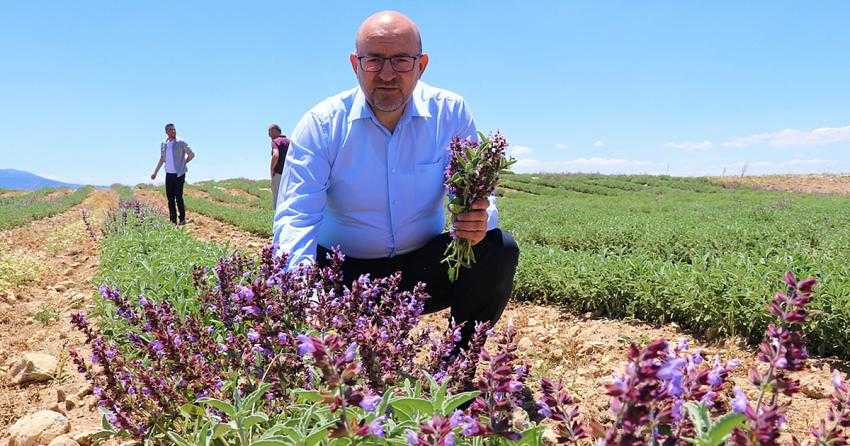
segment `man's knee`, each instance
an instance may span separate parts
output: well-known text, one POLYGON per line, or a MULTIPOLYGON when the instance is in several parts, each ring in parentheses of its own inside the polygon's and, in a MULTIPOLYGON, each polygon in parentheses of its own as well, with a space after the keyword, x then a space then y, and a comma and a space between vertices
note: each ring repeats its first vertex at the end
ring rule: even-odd
POLYGON ((498 228, 488 231, 487 237, 490 244, 489 248, 492 249, 492 256, 494 263, 496 263, 502 271, 511 273, 515 270, 518 263, 519 255, 520 251, 518 246, 512 235, 508 232, 498 228))

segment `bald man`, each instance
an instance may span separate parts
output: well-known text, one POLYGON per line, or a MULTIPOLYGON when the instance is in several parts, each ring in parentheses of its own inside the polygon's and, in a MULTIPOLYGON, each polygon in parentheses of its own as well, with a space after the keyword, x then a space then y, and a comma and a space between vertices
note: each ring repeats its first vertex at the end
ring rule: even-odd
POLYGON ((458 217, 454 224, 457 236, 472 241, 477 261, 472 268, 462 270, 456 283, 448 281, 447 266, 441 262, 451 237, 445 231, 445 191, 443 175, 448 161, 448 145, 453 136, 477 138, 472 114, 461 96, 419 81, 429 64, 429 55, 423 52, 419 30, 411 19, 395 11, 382 11, 367 18, 357 30, 355 52, 348 57, 359 86, 323 100, 303 116, 290 137, 290 146, 283 172, 273 228, 278 251, 290 254, 288 268, 314 260, 325 266, 330 247, 339 246, 346 257, 342 268, 347 284, 364 273, 378 278, 402 271, 402 288, 411 288, 418 282, 424 282, 431 297, 426 303, 426 313, 451 307, 451 318, 466 323, 462 332, 462 346, 469 341, 476 321, 497 321, 505 308, 511 289, 520 251, 510 234, 497 228, 498 215, 494 198, 475 202, 471 211, 458 217))

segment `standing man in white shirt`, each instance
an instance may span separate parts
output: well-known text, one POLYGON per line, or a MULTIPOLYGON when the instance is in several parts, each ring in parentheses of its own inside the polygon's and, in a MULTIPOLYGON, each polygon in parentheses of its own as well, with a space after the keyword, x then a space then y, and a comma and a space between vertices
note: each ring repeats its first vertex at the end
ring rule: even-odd
POLYGON ((151 177, 151 181, 155 179, 160 168, 165 164, 166 176, 165 182, 170 221, 181 226, 186 224, 183 191, 187 169, 186 165, 196 156, 185 141, 177 139, 174 123, 169 123, 165 126, 166 140, 161 143, 160 158, 151 177))
POLYGON ((342 269, 347 284, 364 273, 378 278, 402 271, 402 288, 411 288, 418 282, 425 282, 431 298, 425 302, 426 313, 451 307, 451 317, 463 325, 461 346, 469 341, 477 321, 497 322, 510 296, 520 251, 509 232, 499 229, 495 197, 474 203, 471 210, 454 220, 455 234, 472 242, 477 261, 470 269, 462 269, 457 281, 449 282, 446 263, 440 263, 451 237, 444 230, 446 193, 443 176, 448 162, 448 146, 453 136, 478 138, 470 110, 461 96, 419 81, 430 59, 423 51, 418 27, 410 18, 391 10, 370 15, 357 30, 355 51, 348 58, 360 85, 322 101, 303 116, 290 137, 290 145, 283 171, 273 226, 274 241, 280 252, 288 253, 290 269, 305 261, 326 264, 328 250, 338 245, 346 256, 342 269))

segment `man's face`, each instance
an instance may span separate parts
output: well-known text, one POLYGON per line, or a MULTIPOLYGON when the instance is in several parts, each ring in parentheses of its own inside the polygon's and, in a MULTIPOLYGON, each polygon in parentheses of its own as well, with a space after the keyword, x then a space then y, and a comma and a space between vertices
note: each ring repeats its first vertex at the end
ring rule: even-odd
POLYGON ((277 137, 281 136, 281 131, 275 128, 269 128, 268 130, 268 134, 271 139, 277 138, 277 137))
POLYGON ((176 137, 176 131, 175 127, 169 127, 164 131, 166 131, 166 135, 167 135, 169 139, 175 139, 176 137))
POLYGON ((409 33, 400 35, 390 33, 378 36, 374 35, 368 36, 359 43, 357 53, 351 53, 350 62, 368 102, 373 108, 381 112, 389 113, 402 110, 428 63, 428 54, 419 55, 419 44, 415 36, 409 33), (394 69, 391 60, 384 60, 380 71, 366 71, 358 58, 363 56, 388 58, 400 56, 418 56, 413 62, 413 68, 406 72, 399 72, 394 69))

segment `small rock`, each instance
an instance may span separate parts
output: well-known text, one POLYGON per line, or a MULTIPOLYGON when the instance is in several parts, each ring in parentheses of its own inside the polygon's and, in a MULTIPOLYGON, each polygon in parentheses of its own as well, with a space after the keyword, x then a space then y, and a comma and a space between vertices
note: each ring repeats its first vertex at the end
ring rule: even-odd
POLYGON ((98 437, 100 437, 104 431, 100 429, 92 428, 90 429, 82 430, 71 434, 71 438, 77 443, 81 446, 91 446, 98 437))
POLYGON ((62 389, 56 389, 57 398, 57 402, 64 402, 66 399, 66 394, 64 390, 62 389))
POLYGON ((68 399, 64 401, 66 413, 68 411, 74 410, 73 409, 78 406, 77 402, 72 399, 68 399))
POLYGON ((533 317, 529 317, 527 321, 527 325, 530 326, 535 326, 540 324, 540 321, 537 319, 533 317))
POLYGON ((801 392, 810 398, 815 399, 824 399, 829 397, 829 394, 822 382, 814 377, 807 376, 800 379, 801 392))
POLYGON ((10 380, 16 384, 22 384, 32 382, 42 382, 50 380, 54 375, 58 362, 56 358, 50 354, 34 352, 24 352, 22 356, 11 364, 8 374, 10 380))
POLYGON ((603 342, 597 341, 592 341, 587 343, 580 348, 580 353, 583 355, 587 355, 595 352, 605 350, 607 345, 603 342))
POLYGON ((47 446, 80 446, 79 443, 74 440, 67 434, 63 434, 53 439, 47 446))
POLYGON ((64 405, 65 404, 55 403, 48 407, 49 410, 60 413, 64 415, 66 415, 64 405))
POLYGON ((54 439, 62 434, 69 432, 70 428, 70 423, 64 415, 53 411, 46 410, 42 410, 21 418, 14 423, 9 429, 10 438, 9 441, 9 446, 32 446, 48 444, 54 439))
POLYGON ((528 350, 532 348, 533 348, 533 342, 530 338, 523 336, 519 341, 517 345, 520 350, 528 350))
POLYGON ((75 394, 75 398, 78 399, 82 399, 86 396, 92 393, 92 388, 90 384, 87 384, 75 394))

